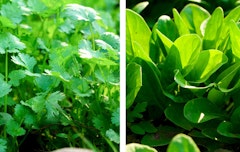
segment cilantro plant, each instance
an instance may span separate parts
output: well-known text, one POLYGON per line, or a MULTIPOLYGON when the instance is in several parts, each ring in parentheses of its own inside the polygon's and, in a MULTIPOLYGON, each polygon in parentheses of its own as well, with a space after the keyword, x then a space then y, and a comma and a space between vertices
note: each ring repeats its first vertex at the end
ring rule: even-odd
POLYGON ((118 29, 119 23, 117 1, 102 0, 95 4, 89 2, 82 6, 79 0, 55 0, 51 1, 43 0, 15 0, 7 1, 3 0, 0 4, 0 86, 0 125, 1 129, 0 136, 0 151, 47 151, 57 149, 63 147, 84 147, 98 151, 118 151, 119 137, 119 42, 118 29), (104 5, 106 1, 110 5, 104 5), (109 11, 112 13, 105 13, 109 11))
POLYGON ((139 143, 153 147, 161 151, 175 151, 177 146, 181 151, 183 145, 177 145, 175 141, 169 143, 176 134, 179 139, 189 141, 189 146, 202 151, 215 151, 225 149, 225 150, 238 151, 239 147, 240 132, 239 127, 239 99, 240 83, 239 79, 240 65, 239 29, 240 7, 234 8, 225 16, 222 7, 217 7, 212 14, 200 6, 193 4, 188 4, 179 12, 173 8, 173 19, 166 15, 161 15, 151 30, 141 16, 132 10, 127 10, 126 40, 127 56, 127 143, 139 143), (199 149, 189 140, 189 136, 195 141, 199 149))

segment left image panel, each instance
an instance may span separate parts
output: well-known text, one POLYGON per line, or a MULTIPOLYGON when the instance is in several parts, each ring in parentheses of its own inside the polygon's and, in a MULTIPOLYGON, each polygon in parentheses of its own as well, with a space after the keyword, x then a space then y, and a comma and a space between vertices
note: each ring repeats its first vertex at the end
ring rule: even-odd
POLYGON ((119 119, 120 107, 120 44, 119 40, 120 26, 120 17, 119 0, 100 0, 96 1, 74 0, 0 0, 0 7, 0 121, 0 152, 23 152, 30 151, 35 152, 45 151, 64 152, 68 151, 71 152, 76 150, 86 152, 97 151, 109 151, 118 152, 120 143, 119 132, 120 123, 119 119))

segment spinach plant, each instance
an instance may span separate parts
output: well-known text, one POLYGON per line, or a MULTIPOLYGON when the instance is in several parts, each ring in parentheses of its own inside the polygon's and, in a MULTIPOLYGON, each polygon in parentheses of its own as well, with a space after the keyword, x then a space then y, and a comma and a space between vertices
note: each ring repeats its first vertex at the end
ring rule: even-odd
POLYGON ((119 53, 118 18, 113 18, 119 11, 114 9, 119 2, 113 1, 107 10, 112 10, 112 13, 104 13, 104 1, 98 1, 99 7, 95 9, 91 7, 80 5, 79 1, 69 0, 54 1, 40 0, 14 0, 8 1, 2 0, 0 6, 0 56, 1 60, 0 65, 0 125, 1 129, 0 136, 0 151, 31 151, 52 150, 63 147, 86 147, 98 151, 118 151, 119 137, 119 53))
POLYGON ((240 14, 240 7, 236 7, 225 16, 221 7, 216 8, 212 14, 200 6, 193 4, 188 4, 179 12, 173 8, 173 19, 166 15, 160 16, 154 27, 150 30, 143 18, 138 14, 131 10, 127 10, 126 30, 127 38, 127 120, 127 143, 140 143, 154 147, 158 150, 163 151, 167 150, 167 146, 175 135, 180 133, 184 133, 192 137, 201 150, 214 151, 220 149, 226 149, 236 151, 240 148, 238 144, 240 139, 239 120, 239 100, 240 82, 239 78, 240 66, 240 47, 238 42, 240 34, 239 24, 240 14))

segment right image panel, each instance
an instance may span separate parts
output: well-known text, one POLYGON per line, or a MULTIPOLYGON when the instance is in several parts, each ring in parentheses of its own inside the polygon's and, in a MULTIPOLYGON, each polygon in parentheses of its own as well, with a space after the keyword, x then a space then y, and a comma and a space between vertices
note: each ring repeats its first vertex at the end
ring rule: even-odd
POLYGON ((183 0, 185 1, 173 0, 168 1, 160 0, 143 1, 137 0, 133 1, 127 0, 126 19, 126 88, 127 95, 126 100, 126 117, 127 121, 126 132, 127 141, 126 152, 133 152, 141 151, 152 152, 163 151, 172 152, 198 152, 202 151, 211 152, 234 152, 240 150, 240 100, 240 29, 240 4, 239 0, 220 0, 216 1, 204 0, 183 0))

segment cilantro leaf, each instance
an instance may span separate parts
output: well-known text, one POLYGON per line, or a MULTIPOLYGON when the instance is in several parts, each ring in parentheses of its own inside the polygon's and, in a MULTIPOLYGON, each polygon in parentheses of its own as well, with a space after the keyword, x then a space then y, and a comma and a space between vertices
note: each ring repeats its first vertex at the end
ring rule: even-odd
POLYGON ((92 90, 91 90, 87 81, 88 80, 81 78, 83 79, 79 78, 72 78, 70 82, 71 90, 75 93, 76 93, 77 96, 82 97, 87 97, 91 96, 92 92, 92 90))
POLYGON ((109 120, 102 115, 97 115, 97 116, 93 118, 93 122, 94 126, 95 127, 100 130, 103 131, 108 129, 109 128, 109 124, 105 122, 109 122, 107 121, 109 120))
POLYGON ((36 115, 32 110, 25 106, 20 104, 17 104, 14 109, 14 118, 19 122, 23 122, 26 126, 31 127, 31 125, 35 124, 36 123, 36 119, 35 115, 36 115))
POLYGON ((121 125, 120 124, 120 108, 118 108, 112 113, 111 122, 117 126, 121 125))
POLYGON ((18 50, 22 50, 26 48, 24 47, 26 47, 24 43, 20 42, 20 40, 15 36, 9 33, 4 33, 0 34, 0 54, 4 54, 6 52, 12 53, 16 53, 20 51, 18 50))
POLYGON ((0 138, 0 151, 2 152, 6 152, 7 148, 7 140, 6 140, 2 138, 0 138))
POLYGON ((120 138, 118 133, 117 133, 112 129, 108 129, 106 132, 106 136, 112 141, 118 144, 120 143, 120 138))
POLYGON ((13 120, 8 121, 6 125, 6 129, 7 133, 13 137, 20 136, 24 135, 26 132, 26 130, 25 130, 21 127, 19 123, 18 124, 15 120, 11 119, 13 120))
POLYGON ((2 4, 1 10, 0 12, 2 16, 7 18, 11 20, 13 23, 18 24, 22 21, 22 12, 18 5, 14 3, 8 3, 3 5, 2 4))
POLYGON ((10 19, 3 16, 0 16, 0 21, 3 27, 8 27, 14 29, 17 27, 10 19))
POLYGON ((114 49, 119 50, 120 50, 120 40, 119 36, 113 33, 109 32, 105 32, 102 36, 101 34, 101 39, 113 47, 114 49))
POLYGON ((70 18, 71 20, 80 21, 87 21, 92 22, 96 20, 101 19, 97 12, 93 9, 89 7, 81 6, 83 5, 73 4, 68 4, 65 8, 64 12, 60 15, 65 18, 70 18))
POLYGON ((18 56, 12 56, 12 61, 16 64, 24 67, 28 69, 27 70, 31 71, 32 72, 33 72, 33 68, 37 62, 35 58, 34 57, 30 57, 28 54, 19 53, 18 56))
POLYGON ((58 85, 60 81, 58 80, 57 79, 57 78, 47 75, 39 75, 41 76, 37 77, 36 76, 35 83, 38 87, 44 91, 46 91, 52 88, 53 87, 57 86, 58 85))
POLYGON ((11 85, 10 85, 7 83, 1 78, 0 79, 0 91, 1 89, 0 93, 0 97, 2 97, 6 95, 10 92, 11 92, 12 88, 11 90, 11 85))
POLYGON ((13 119, 11 115, 7 113, 1 112, 0 113, 0 125, 8 124, 7 123, 7 122, 13 119))
POLYGON ((31 10, 32 12, 36 13, 40 13, 44 12, 47 8, 45 4, 39 0, 28 0, 27 4, 31 10))
POLYGON ((62 110, 62 109, 58 102, 64 99, 65 97, 66 96, 62 93, 58 91, 56 92, 55 92, 51 94, 47 97, 46 102, 47 115, 46 115, 48 120, 49 119, 50 119, 58 115, 59 115, 59 111, 62 110))
POLYGON ((17 85, 18 87, 20 83, 18 82, 26 76, 23 70, 14 70, 10 72, 9 75, 10 80, 9 83, 10 84, 16 87, 17 85))

